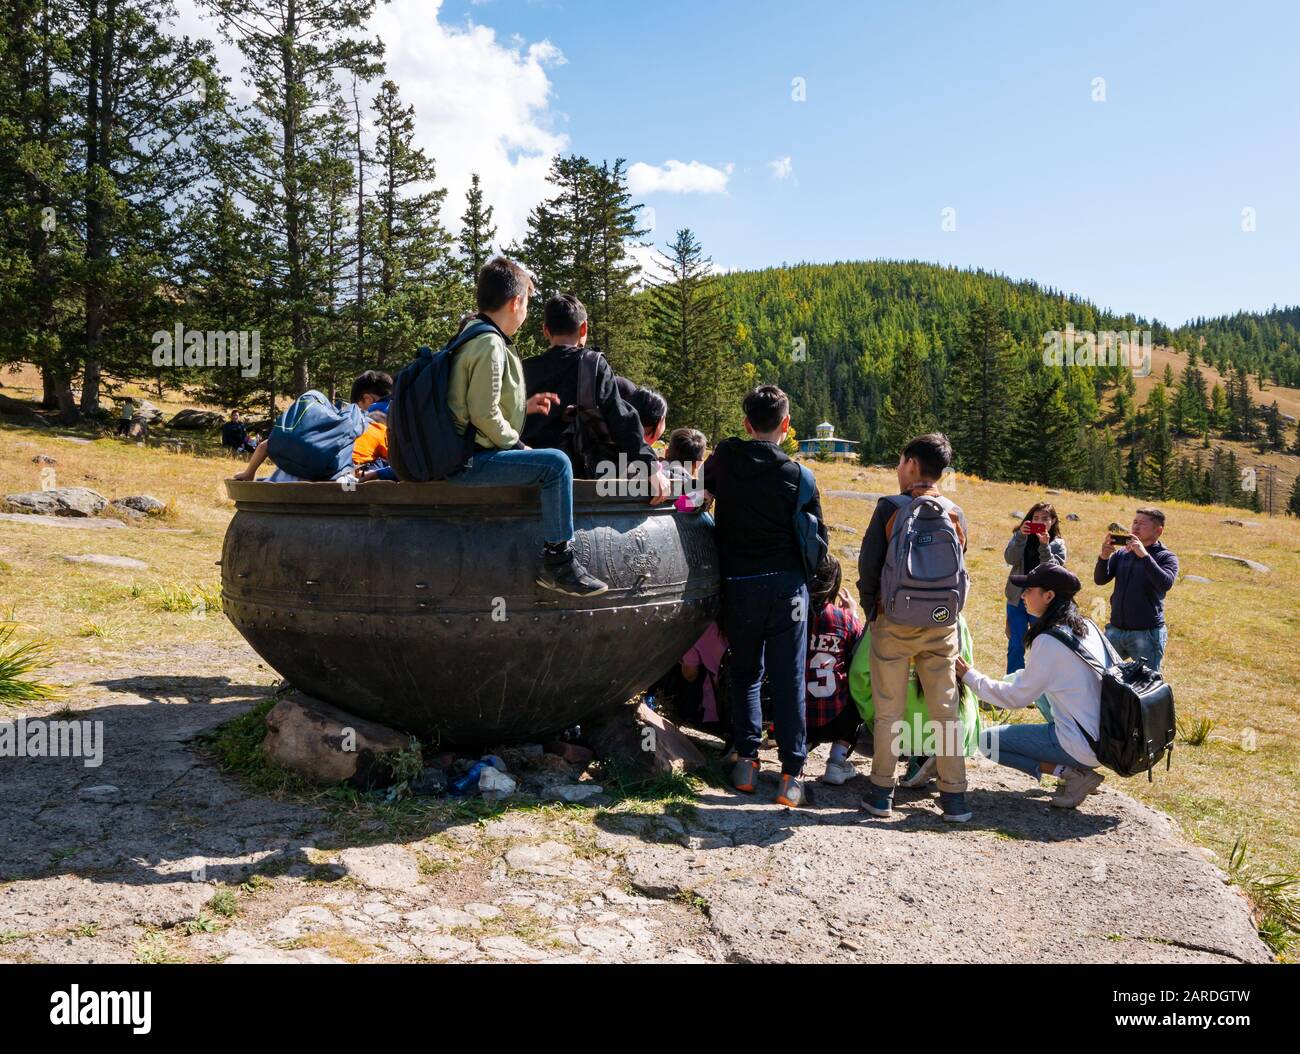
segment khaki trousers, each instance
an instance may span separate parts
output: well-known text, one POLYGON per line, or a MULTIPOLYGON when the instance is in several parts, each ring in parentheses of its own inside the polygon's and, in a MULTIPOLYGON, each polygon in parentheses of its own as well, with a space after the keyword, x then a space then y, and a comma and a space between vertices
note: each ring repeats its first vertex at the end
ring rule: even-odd
POLYGON ((876 786, 893 788, 896 783, 898 729, 905 716, 910 662, 914 662, 930 720, 934 725, 939 790, 956 794, 966 791, 965 761, 960 730, 955 662, 959 652, 959 626, 950 626, 914 627, 897 623, 881 613, 871 625, 871 688, 874 705, 874 752, 871 780, 876 786))

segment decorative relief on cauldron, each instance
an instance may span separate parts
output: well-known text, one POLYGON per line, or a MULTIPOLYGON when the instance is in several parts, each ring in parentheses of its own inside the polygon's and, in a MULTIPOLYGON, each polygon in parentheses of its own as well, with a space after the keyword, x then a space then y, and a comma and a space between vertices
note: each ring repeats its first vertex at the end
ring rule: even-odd
POLYGON ((631 532, 630 536, 636 547, 635 550, 625 550, 623 557, 624 563, 632 578, 631 587, 637 590, 643 588, 658 568, 660 558, 658 553, 649 548, 645 531, 638 527, 631 532))

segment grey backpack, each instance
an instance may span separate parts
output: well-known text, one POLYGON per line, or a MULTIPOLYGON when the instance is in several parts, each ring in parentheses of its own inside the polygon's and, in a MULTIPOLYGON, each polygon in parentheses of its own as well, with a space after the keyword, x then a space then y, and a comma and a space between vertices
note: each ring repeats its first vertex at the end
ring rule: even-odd
POLYGON ((915 627, 955 625, 966 600, 969 582, 960 538, 949 511, 955 507, 948 499, 933 495, 917 496, 899 495, 890 499, 897 507, 882 570, 880 592, 883 612, 894 622, 915 627))

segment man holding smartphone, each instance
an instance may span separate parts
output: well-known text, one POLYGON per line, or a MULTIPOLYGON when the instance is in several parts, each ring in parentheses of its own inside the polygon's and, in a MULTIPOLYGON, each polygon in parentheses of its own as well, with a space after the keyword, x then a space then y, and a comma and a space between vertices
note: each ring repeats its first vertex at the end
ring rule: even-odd
POLYGON ((1176 555, 1159 541, 1165 525, 1165 515, 1159 508, 1137 508, 1128 538, 1107 532, 1094 571, 1094 582, 1100 586, 1114 580, 1110 620, 1105 629, 1106 636, 1119 653, 1127 658, 1140 659, 1153 670, 1160 670, 1168 635, 1164 615, 1164 596, 1176 581, 1179 566, 1176 555))

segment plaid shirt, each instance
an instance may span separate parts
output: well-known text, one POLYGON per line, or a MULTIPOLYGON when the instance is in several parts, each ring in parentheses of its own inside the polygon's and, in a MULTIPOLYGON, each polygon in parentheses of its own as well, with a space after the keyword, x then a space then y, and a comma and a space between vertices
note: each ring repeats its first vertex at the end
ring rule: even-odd
POLYGON ((805 676, 806 726, 811 729, 821 727, 836 718, 846 705, 853 705, 849 689, 849 670, 853 652, 863 632, 863 623, 850 612, 832 603, 825 606, 809 622, 809 643, 805 676))

